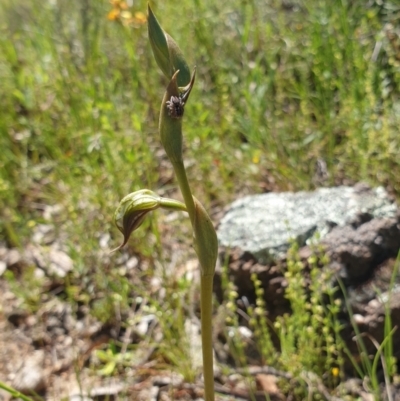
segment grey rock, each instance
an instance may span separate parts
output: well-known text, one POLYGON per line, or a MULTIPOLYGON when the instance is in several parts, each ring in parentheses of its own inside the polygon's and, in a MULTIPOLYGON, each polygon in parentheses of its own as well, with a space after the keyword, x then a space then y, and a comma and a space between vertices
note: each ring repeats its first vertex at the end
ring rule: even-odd
POLYGON ((220 223, 218 230, 218 237, 221 246, 227 248, 238 248, 253 255, 258 262, 264 264, 283 257, 293 240, 297 241, 300 245, 305 245, 317 231, 322 239, 336 226, 356 225, 363 221, 373 218, 394 218, 397 208, 382 187, 371 189, 362 184, 353 187, 342 186, 331 188, 322 188, 313 192, 281 193, 270 193, 245 197, 232 203, 220 223))
POLYGON ((371 273, 379 264, 388 259, 395 256, 400 248, 400 218, 375 218, 356 227, 349 225, 341 227, 335 227, 322 241, 331 262, 331 268, 335 268, 342 280, 346 286, 359 284, 369 277, 371 273))
MULTIPOLYGON (((257 195, 234 202, 222 220, 218 232, 223 263, 228 263, 230 279, 236 286, 239 302, 255 302, 254 285, 250 275, 256 274, 264 291, 264 298, 271 322, 279 315, 290 313, 290 304, 284 295, 288 282, 284 275, 288 261, 285 254, 294 238, 301 245, 298 255, 304 267, 303 273, 306 287, 311 283, 309 259, 316 251, 311 245, 315 231, 320 232, 318 252, 330 261, 322 266, 321 277, 330 277, 327 286, 339 288, 338 279, 344 284, 348 306, 343 301, 340 316, 342 327, 342 336, 349 351, 357 356, 357 344, 354 340, 356 334, 350 319, 350 313, 360 332, 381 343, 385 335, 384 325, 386 313, 390 315, 393 328, 400 325, 400 279, 396 259, 400 246, 400 210, 382 188, 371 189, 363 185, 352 187, 325 188, 309 192, 257 195)), ((221 300, 221 271, 217 267, 214 289, 221 300)), ((400 359, 400 335, 393 337, 394 356, 400 359)), ((366 341, 366 351, 376 354, 376 348, 371 341, 366 341)), ((335 296, 344 297, 339 289, 335 296)))

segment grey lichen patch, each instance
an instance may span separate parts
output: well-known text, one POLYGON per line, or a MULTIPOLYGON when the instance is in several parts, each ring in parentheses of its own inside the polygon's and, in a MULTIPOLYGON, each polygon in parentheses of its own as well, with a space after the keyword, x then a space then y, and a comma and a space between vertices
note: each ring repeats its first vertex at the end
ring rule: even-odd
POLYGON ((391 200, 385 190, 380 187, 371 189, 361 184, 354 187, 343 186, 331 188, 322 188, 313 192, 281 193, 271 193, 244 197, 232 203, 226 214, 221 221, 218 231, 219 242, 221 246, 233 248, 237 247, 252 254, 261 263, 266 263, 273 259, 278 259, 284 256, 292 241, 296 240, 301 245, 306 244, 317 231, 321 239, 331 231, 333 227, 353 224, 374 218, 390 218, 396 216, 397 206, 391 200))

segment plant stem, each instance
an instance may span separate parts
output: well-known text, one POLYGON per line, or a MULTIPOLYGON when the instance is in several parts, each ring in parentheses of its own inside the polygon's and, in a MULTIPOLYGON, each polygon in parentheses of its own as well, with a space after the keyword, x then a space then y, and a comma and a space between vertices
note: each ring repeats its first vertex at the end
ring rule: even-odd
MULTIPOLYGON (((214 380, 213 357, 212 323, 212 306, 213 284, 213 274, 205 275, 201 274, 201 329, 202 345, 203 367, 205 401, 214 401, 214 380)), ((186 206, 193 227, 194 227, 195 211, 195 206, 185 170, 183 161, 175 162, 172 162, 174 169, 186 206)), ((214 268, 212 265, 212 272, 214 268)))
POLYGON ((195 212, 195 207, 192 194, 187 177, 183 161, 173 161, 172 163, 178 182, 184 201, 186 205, 187 211, 190 217, 192 225, 194 224, 195 212))
POLYGON ((33 401, 33 399, 25 395, 9 386, 2 382, 0 382, 0 389, 2 389, 9 393, 10 394, 15 398, 19 398, 25 401, 33 401))
POLYGON ((205 396, 205 401, 214 401, 214 380, 213 357, 212 322, 212 304, 213 282, 213 275, 201 275, 201 331, 202 343, 203 365, 204 384, 205 396))

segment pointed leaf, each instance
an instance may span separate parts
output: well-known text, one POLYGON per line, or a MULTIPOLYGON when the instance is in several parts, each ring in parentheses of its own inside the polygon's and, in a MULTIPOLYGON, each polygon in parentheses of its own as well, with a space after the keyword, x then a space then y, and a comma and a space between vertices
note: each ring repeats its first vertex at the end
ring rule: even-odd
POLYGON ((199 259, 201 267, 201 274, 204 276, 210 276, 214 275, 216 263, 218 255, 218 239, 212 222, 208 214, 200 202, 194 197, 193 198, 195 205, 195 217, 193 227, 194 232, 195 250, 199 259))
POLYGON ((177 81, 179 87, 185 87, 190 81, 190 70, 188 65, 181 50, 173 38, 162 29, 150 6, 148 6, 148 30, 150 42, 156 62, 169 81, 176 71, 180 71, 177 81))
POLYGON ((149 4, 148 9, 148 30, 150 43, 152 48, 155 59, 158 65, 164 74, 168 79, 172 76, 171 72, 170 59, 166 35, 157 20, 149 4))

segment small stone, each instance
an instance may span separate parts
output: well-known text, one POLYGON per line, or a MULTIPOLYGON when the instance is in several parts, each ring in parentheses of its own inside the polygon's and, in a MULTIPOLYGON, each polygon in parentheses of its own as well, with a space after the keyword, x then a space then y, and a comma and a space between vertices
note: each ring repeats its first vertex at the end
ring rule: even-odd
POLYGON ((65 253, 61 251, 57 250, 51 250, 49 254, 49 272, 54 274, 62 278, 69 272, 73 269, 73 262, 71 258, 65 253))
POLYGON ((266 393, 271 396, 272 395, 279 396, 279 399, 284 399, 283 395, 280 391, 277 384, 278 380, 276 376, 267 374, 258 374, 257 373, 256 378, 257 387, 265 393, 266 393))
POLYGON ((157 386, 151 386, 153 387, 143 389, 138 395, 137 400, 140 401, 156 401, 159 391, 159 387, 157 386))
POLYGON ((353 318, 355 322, 356 323, 360 325, 360 324, 364 324, 365 322, 365 317, 360 314, 355 314, 354 313, 353 318))
POLYGON ((109 243, 111 239, 111 237, 109 233, 105 233, 101 235, 99 241, 99 246, 104 249, 109 247, 109 243))
MULTIPOLYGON (((62 205, 56 204, 58 205, 46 205, 43 212, 43 218, 48 221, 50 222, 55 218, 53 217, 59 215, 63 208, 62 209, 62 205)), ((52 227, 50 224, 49 227, 52 227)))
POLYGON ((36 268, 34 271, 34 277, 39 280, 44 278, 45 276, 45 272, 40 268, 36 268))
POLYGON ((150 315, 143 316, 141 317, 140 322, 136 325, 135 330, 135 331, 139 336, 144 337, 148 332, 149 326, 156 318, 157 317, 153 314, 148 314, 150 315))
POLYGON ((381 306, 381 303, 376 299, 371 299, 373 300, 369 301, 368 305, 370 308, 377 309, 381 306))
POLYGON ((129 270, 133 269, 137 267, 139 262, 137 257, 131 257, 126 263, 126 268, 129 270))
POLYGON ((159 387, 163 387, 168 385, 172 385, 173 387, 177 387, 181 385, 184 381, 184 380, 183 376, 177 373, 170 372, 172 373, 168 375, 158 376, 153 377, 153 383, 159 387))
POLYGON ((166 391, 161 391, 159 396, 158 401, 171 401, 171 399, 169 395, 166 391))
POLYGON ((97 387, 93 388, 90 392, 90 396, 96 398, 104 398, 108 399, 116 396, 122 391, 123 391, 125 386, 121 383, 110 383, 109 385, 97 387))
POLYGON ((18 250, 14 249, 12 249, 8 251, 6 258, 7 264, 8 266, 12 266, 16 264, 21 261, 21 256, 18 250))
POLYGON ((248 328, 245 326, 239 326, 238 329, 238 331, 242 338, 248 340, 246 339, 250 339, 253 335, 252 331, 248 328))
POLYGON ((83 395, 76 394, 69 397, 69 401, 93 401, 93 399, 87 396, 83 395))
POLYGON ((7 269, 7 265, 4 261, 0 261, 0 278, 6 270, 7 269))
POLYGON ((25 359, 22 366, 15 374, 13 382, 13 386, 16 390, 26 394, 33 392, 38 392, 42 391, 45 387, 45 380, 43 367, 44 359, 44 352, 40 350, 36 351, 25 359))
POLYGON ((118 267, 119 266, 126 263, 129 258, 129 254, 125 252, 120 255, 120 256, 116 258, 115 263, 118 267))
POLYGON ((35 229, 34 233, 32 237, 32 241, 37 244, 49 244, 53 242, 54 242, 55 237, 55 233, 54 226, 50 224, 40 224, 35 227, 35 229))
POLYGON ((35 326, 38 322, 38 319, 36 315, 28 315, 26 318, 25 322, 27 326, 31 327, 35 326))
POLYGON ((200 332, 200 328, 198 324, 189 319, 187 319, 184 324, 186 335, 188 339, 189 350, 188 351, 190 356, 192 368, 197 369, 201 369, 203 361, 202 358, 202 346, 200 332))

